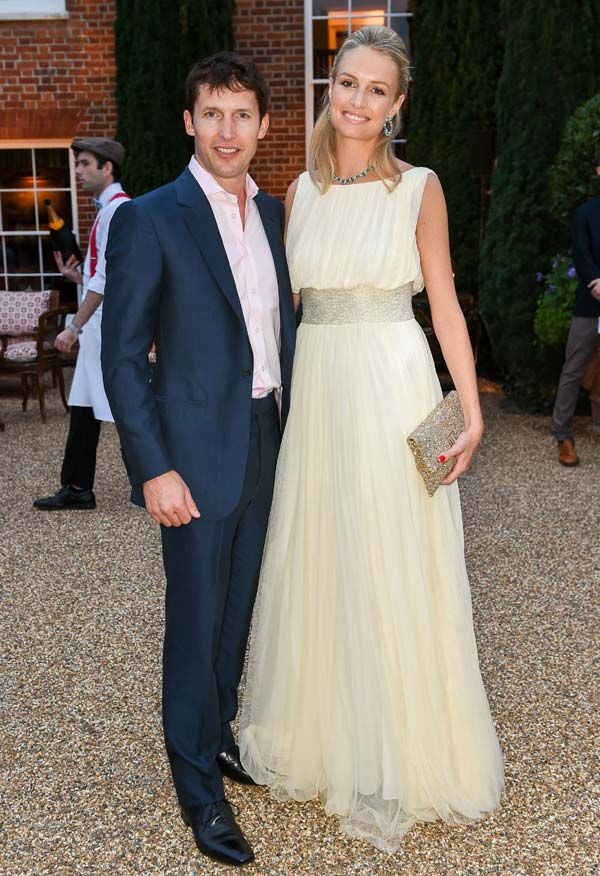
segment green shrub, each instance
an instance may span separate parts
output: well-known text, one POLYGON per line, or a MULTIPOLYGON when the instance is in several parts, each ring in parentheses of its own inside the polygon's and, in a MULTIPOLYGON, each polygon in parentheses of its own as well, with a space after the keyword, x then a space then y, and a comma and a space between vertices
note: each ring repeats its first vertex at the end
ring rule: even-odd
POLYGON ((578 282, 577 274, 570 257, 565 255, 557 255, 552 261, 552 267, 546 275, 538 274, 537 279, 545 283, 544 290, 538 299, 536 313, 534 321, 534 332, 540 345, 547 348, 564 347, 568 335, 578 282))
POLYGON ((550 206, 554 216, 564 223, 569 223, 575 208, 590 198, 600 193, 600 177, 595 173, 594 159, 600 159, 600 92, 578 108, 568 121, 562 143, 556 159, 550 171, 549 179, 550 189, 550 206))
POLYGON ((116 0, 115 36, 116 40, 116 96, 118 116, 117 136, 126 148, 124 182, 130 195, 137 195, 171 180, 183 170, 193 150, 193 140, 185 134, 183 123, 185 77, 192 63, 215 52, 233 48, 233 0, 116 0))
POLYGON ((501 31, 498 25, 500 0, 456 0, 452 3, 442 0, 418 0, 414 5, 415 53, 414 58, 415 82, 410 94, 410 107, 407 157, 412 164, 429 166, 439 175, 447 201, 452 258, 456 287, 461 293, 478 294, 478 268, 482 215, 482 181, 473 174, 471 166, 471 140, 478 130, 495 128, 494 99, 501 63, 501 31))
POLYGON ((480 307, 491 336, 495 357, 505 376, 507 388, 516 401, 533 410, 546 398, 560 373, 560 359, 535 343, 534 324, 538 296, 531 280, 533 265, 550 266, 553 252, 567 246, 568 226, 554 218, 550 209, 548 172, 558 155, 565 127, 573 111, 600 88, 597 43, 597 2, 580 2, 577 15, 566 15, 563 0, 502 0, 502 16, 505 26, 505 46, 503 67, 496 98, 497 122, 497 167, 492 178, 492 194, 480 264, 480 307))

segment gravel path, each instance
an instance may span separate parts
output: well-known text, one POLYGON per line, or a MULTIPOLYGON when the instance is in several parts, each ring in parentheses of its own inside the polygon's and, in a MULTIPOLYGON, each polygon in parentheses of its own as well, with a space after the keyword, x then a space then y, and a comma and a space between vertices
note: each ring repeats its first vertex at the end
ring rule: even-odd
MULTIPOLYGON (((25 415, 15 399, 0 400, 6 431, 0 434, 0 547, 2 702, 0 873, 21 876, 104 874, 119 876, 181 876, 233 872, 200 857, 179 818, 163 749, 160 718, 160 660, 164 588, 158 532, 146 514, 130 505, 114 427, 105 426, 98 456, 97 512, 43 514, 30 508, 32 499, 55 491, 68 423, 54 393, 50 393, 49 423, 42 425, 34 403, 25 415)), ((442 823, 414 827, 399 854, 389 858, 363 842, 346 839, 316 803, 278 805, 261 789, 230 785, 227 793, 240 809, 240 821, 256 851, 257 863, 245 869, 249 876, 349 876, 353 874, 419 876, 589 876, 600 873, 597 733, 598 631, 600 447, 586 420, 578 421, 578 446, 583 462, 577 470, 559 468, 547 419, 506 413, 497 397, 485 395, 484 404, 488 428, 481 451, 462 488, 468 558, 481 663, 506 762, 507 790, 500 812, 475 826, 454 828, 442 823)))

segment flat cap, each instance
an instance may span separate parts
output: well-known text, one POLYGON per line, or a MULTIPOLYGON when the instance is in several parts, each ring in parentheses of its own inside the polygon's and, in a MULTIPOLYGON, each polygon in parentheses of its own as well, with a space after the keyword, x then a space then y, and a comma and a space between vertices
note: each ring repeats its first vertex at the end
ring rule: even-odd
POLYGON ((99 158, 106 160, 110 160, 113 164, 117 164, 122 170, 125 156, 125 151, 123 146, 118 142, 110 138, 96 137, 87 137, 73 140, 71 146, 71 150, 91 152, 99 158))

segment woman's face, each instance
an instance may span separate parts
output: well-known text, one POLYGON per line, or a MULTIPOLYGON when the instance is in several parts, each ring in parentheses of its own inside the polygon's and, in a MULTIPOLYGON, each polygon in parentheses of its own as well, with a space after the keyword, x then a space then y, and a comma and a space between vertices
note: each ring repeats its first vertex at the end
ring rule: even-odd
POLYGON ((370 47, 362 46, 345 52, 341 60, 335 80, 330 82, 329 93, 331 105, 331 121, 334 128, 339 135, 354 139, 365 140, 376 140, 382 131, 386 116, 395 116, 404 101, 404 96, 396 97, 398 89, 398 73, 394 61, 386 55, 370 47))

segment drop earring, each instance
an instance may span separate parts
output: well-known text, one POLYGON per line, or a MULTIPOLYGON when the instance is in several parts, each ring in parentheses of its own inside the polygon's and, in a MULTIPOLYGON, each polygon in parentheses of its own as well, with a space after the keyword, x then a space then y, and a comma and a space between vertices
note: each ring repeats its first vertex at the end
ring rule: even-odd
POLYGON ((386 116, 383 128, 383 132, 386 137, 391 137, 393 133, 393 126, 392 121, 394 117, 386 116))

